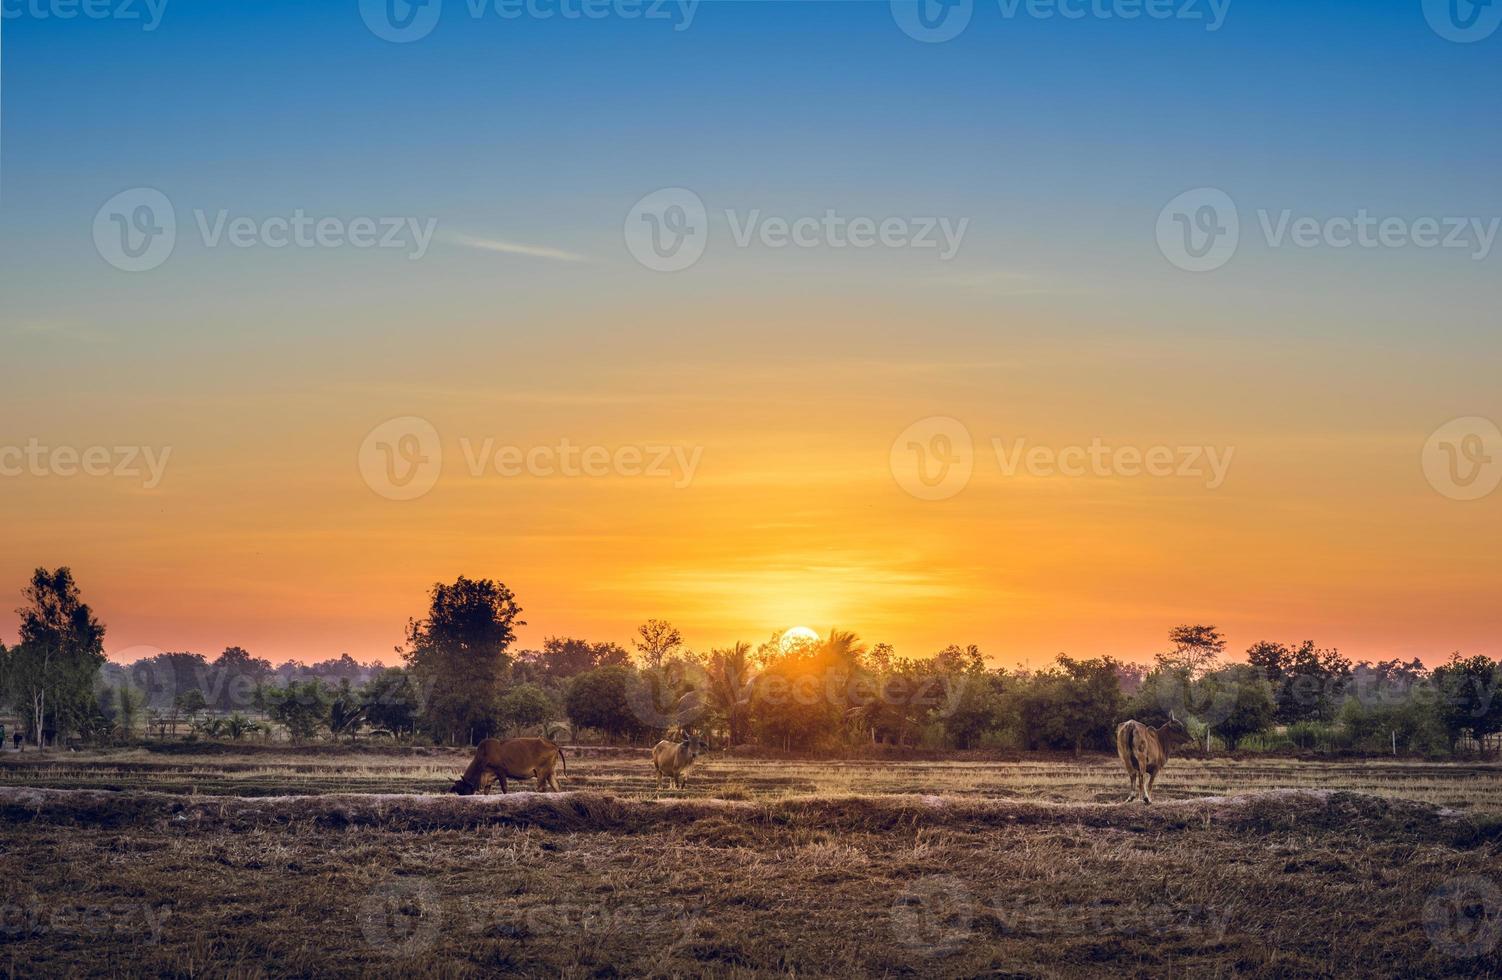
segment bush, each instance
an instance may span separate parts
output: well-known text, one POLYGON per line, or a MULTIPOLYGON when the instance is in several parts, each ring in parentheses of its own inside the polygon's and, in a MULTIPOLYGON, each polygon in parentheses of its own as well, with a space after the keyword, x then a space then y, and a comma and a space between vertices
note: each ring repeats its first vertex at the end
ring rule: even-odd
POLYGON ((1391 752, 1395 743, 1399 751, 1416 752, 1428 755, 1443 755, 1449 752, 1449 736, 1440 717, 1431 705, 1412 698, 1395 703, 1369 703, 1353 698, 1343 704, 1340 713, 1340 721, 1352 745, 1364 751, 1391 752))
POLYGON ((601 731, 609 742, 620 736, 633 738, 642 733, 645 727, 633 711, 632 704, 633 686, 639 682, 634 671, 625 666, 606 666, 580 674, 570 683, 565 699, 564 709, 571 722, 578 728, 591 728, 601 731))
POLYGON ((1327 752, 1349 747, 1349 739, 1343 731, 1336 726, 1314 721, 1299 721, 1285 727, 1285 735, 1292 746, 1298 749, 1327 752))
POLYGON ((498 701, 496 707, 496 722, 503 731, 518 733, 527 728, 543 725, 557 717, 557 708, 546 692, 539 686, 528 683, 518 685, 509 690, 498 701))

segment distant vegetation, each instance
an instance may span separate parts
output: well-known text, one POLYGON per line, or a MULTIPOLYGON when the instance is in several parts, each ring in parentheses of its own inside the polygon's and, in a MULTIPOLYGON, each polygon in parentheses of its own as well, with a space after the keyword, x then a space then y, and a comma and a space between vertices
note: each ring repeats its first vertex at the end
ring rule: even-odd
POLYGON ((1332 649, 1261 641, 1246 651, 1246 663, 1224 663, 1226 641, 1212 625, 1177 626, 1151 666, 1062 655, 1038 672, 988 668, 977 646, 953 646, 915 659, 835 629, 822 639, 791 643, 778 633, 761 643, 692 652, 672 625, 656 619, 637 628, 630 647, 551 636, 538 649, 513 650, 522 608, 501 582, 463 578, 433 587, 427 616, 408 624, 401 668, 359 663, 347 655, 320 663, 273 665, 234 646, 212 659, 196 653, 165 653, 127 666, 105 662, 104 628, 83 601, 68 569, 38 569, 25 590, 17 647, 0 650, 0 702, 31 744, 68 740, 101 743, 154 739, 394 741, 465 745, 486 737, 531 733, 616 744, 648 744, 670 732, 694 732, 712 743, 796 752, 851 752, 886 746, 932 749, 1110 750, 1115 726, 1129 716, 1155 725, 1173 715, 1185 720, 1204 750, 1397 752, 1441 756, 1490 748, 1502 731, 1502 665, 1483 656, 1455 656, 1431 671, 1417 661, 1352 662, 1332 649))

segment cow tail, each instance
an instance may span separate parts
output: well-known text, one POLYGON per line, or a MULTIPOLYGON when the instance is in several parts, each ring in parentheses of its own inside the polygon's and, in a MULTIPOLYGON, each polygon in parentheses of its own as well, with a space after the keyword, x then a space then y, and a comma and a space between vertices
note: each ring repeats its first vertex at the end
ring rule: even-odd
POLYGON ((1126 745, 1129 769, 1134 772, 1138 770, 1140 766, 1135 749, 1135 726, 1128 725, 1126 731, 1126 745))
POLYGON ((555 746, 558 752, 560 761, 562 764, 562 771, 564 775, 567 775, 567 768, 565 756, 561 746, 555 746))

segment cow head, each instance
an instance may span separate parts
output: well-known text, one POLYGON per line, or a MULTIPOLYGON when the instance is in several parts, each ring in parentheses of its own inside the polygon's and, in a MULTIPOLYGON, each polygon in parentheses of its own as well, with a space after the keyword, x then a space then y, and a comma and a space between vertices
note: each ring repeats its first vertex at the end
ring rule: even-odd
POLYGON ((476 791, 476 787, 470 783, 462 776, 455 780, 450 788, 450 792, 458 795, 465 796, 474 795, 476 791))
POLYGON ((1167 739, 1174 742, 1185 742, 1192 741, 1193 737, 1183 720, 1178 719, 1175 713, 1170 712, 1169 721, 1157 729, 1160 739, 1167 739))

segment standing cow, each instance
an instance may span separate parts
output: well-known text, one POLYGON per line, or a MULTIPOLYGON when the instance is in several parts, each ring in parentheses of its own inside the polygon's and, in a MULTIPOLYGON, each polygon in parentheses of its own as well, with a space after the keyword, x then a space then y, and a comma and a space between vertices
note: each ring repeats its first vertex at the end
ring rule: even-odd
POLYGON ((1132 791, 1125 803, 1129 803, 1141 796, 1145 804, 1152 804, 1151 793, 1157 775, 1166 764, 1170 750, 1191 740, 1186 725, 1170 714, 1170 720, 1160 727, 1154 728, 1135 720, 1126 721, 1119 726, 1116 733, 1118 753, 1131 781, 1132 791))
POLYGON ((507 792, 507 778, 521 780, 536 777, 539 791, 548 790, 561 791, 553 770, 559 764, 566 775, 566 761, 560 746, 545 738, 527 737, 502 740, 488 737, 479 743, 472 761, 462 776, 451 786, 451 792, 464 796, 487 792, 492 782, 498 780, 503 794, 507 792))
POLYGON ((689 736, 680 741, 662 740, 653 748, 652 761, 657 774, 657 791, 661 791, 664 777, 670 780, 675 788, 683 789, 686 782, 686 771, 699 754, 707 750, 707 745, 696 736, 689 736))

